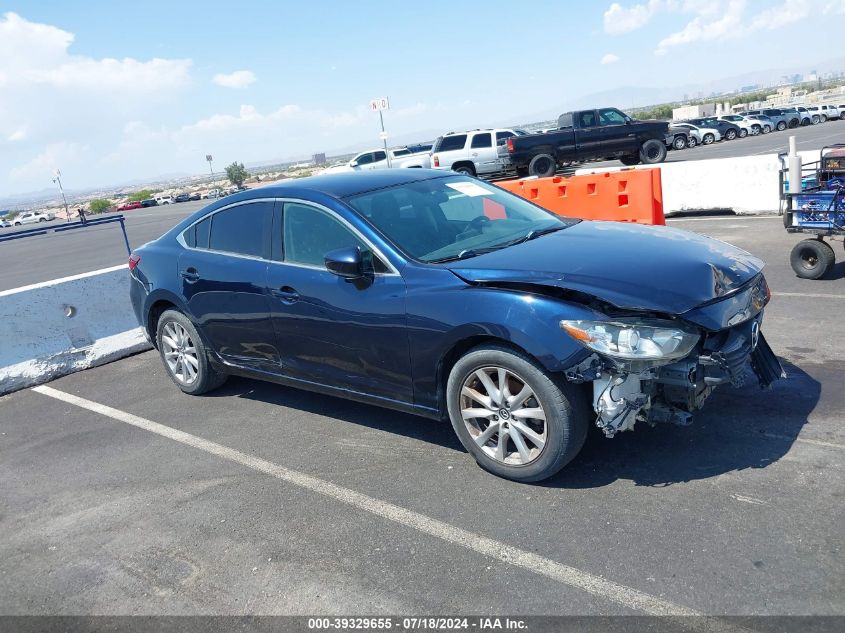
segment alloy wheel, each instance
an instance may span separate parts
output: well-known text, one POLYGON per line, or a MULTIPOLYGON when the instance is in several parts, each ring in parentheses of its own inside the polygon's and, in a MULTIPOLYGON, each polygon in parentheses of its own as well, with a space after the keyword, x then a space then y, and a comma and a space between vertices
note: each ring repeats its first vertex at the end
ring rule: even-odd
POLYGON ((503 464, 521 466, 532 463, 541 455, 547 440, 546 413, 535 393, 528 383, 513 372, 505 368, 488 366, 475 370, 464 381, 459 398, 459 406, 465 426, 472 439, 488 457, 503 464))
POLYGON ((199 362, 195 345, 186 329, 177 322, 171 321, 164 325, 161 341, 165 361, 172 375, 182 384, 189 385, 196 381, 198 376, 199 362))

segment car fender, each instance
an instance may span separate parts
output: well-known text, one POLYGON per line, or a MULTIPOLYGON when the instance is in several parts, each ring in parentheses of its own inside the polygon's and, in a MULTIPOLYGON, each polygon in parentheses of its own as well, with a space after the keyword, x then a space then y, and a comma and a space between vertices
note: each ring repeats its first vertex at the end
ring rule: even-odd
MULTIPOLYGON (((596 317, 596 312, 585 306, 540 294, 542 290, 538 287, 536 293, 520 289, 490 288, 467 285, 455 278, 449 287, 413 292, 413 281, 407 297, 409 343, 412 362, 412 374, 417 395, 440 393, 452 363, 469 349, 481 343, 500 343, 516 347, 532 357, 549 372, 562 372, 585 357, 585 349, 560 328, 560 319, 587 319, 596 317), (490 315, 496 315, 500 318, 492 322, 490 315)), ((416 402, 424 407, 441 408, 442 401, 432 400, 416 402)))

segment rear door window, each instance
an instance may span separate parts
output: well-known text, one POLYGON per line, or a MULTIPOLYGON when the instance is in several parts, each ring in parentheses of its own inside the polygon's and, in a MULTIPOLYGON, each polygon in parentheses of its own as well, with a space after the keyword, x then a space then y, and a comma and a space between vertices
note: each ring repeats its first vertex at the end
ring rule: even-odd
POLYGON ((487 148, 492 147, 492 137, 491 133, 478 133, 480 134, 475 134, 472 140, 471 148, 487 148))
POLYGON ((268 211, 272 210, 272 203, 248 203, 218 212, 212 216, 209 240, 209 248, 212 250, 254 257, 261 257, 264 252, 265 235, 269 235, 265 228, 269 218, 268 211))
POLYGON ((444 137, 441 141, 437 151, 442 152, 463 149, 466 144, 467 139, 467 135, 464 134, 460 135, 456 135, 444 137))
POLYGON ((595 111, 585 111, 578 114, 579 127, 586 128, 595 127, 597 124, 595 111))

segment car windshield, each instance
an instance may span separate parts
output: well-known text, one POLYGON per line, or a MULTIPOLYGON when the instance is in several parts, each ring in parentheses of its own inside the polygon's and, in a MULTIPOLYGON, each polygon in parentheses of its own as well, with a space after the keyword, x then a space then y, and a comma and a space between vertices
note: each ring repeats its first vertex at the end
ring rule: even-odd
POLYGON ((407 255, 422 262, 435 263, 467 258, 535 238, 547 233, 563 229, 575 224, 578 220, 557 216, 521 198, 492 185, 461 176, 412 182, 347 198, 346 202, 407 255))

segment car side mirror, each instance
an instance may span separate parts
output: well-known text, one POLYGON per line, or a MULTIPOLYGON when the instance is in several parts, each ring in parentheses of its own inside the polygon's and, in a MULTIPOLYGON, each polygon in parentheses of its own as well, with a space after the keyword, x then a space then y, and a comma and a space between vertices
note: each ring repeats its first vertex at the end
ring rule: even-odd
POLYGON ((327 269, 334 274, 348 280, 352 280, 359 279, 364 276, 364 260, 360 248, 356 246, 333 250, 325 255, 324 260, 327 269))
POLYGON ((349 162, 349 166, 353 168, 358 166, 358 161, 354 160, 352 160, 349 162))

